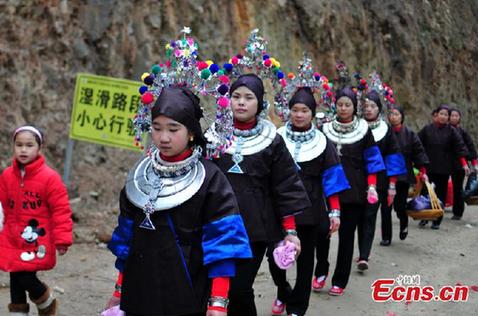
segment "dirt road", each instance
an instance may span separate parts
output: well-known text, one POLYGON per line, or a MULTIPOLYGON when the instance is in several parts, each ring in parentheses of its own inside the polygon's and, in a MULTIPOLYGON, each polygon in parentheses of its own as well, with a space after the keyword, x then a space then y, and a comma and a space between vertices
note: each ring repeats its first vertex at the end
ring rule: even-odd
MULTIPOLYGON (((478 284, 478 207, 467 207, 463 221, 450 221, 451 213, 446 213, 440 231, 434 231, 429 228, 419 229, 416 222, 411 221, 409 237, 404 241, 398 240, 397 221, 394 217, 394 241, 390 247, 379 246, 379 237, 376 236, 369 271, 365 274, 360 274, 353 269, 350 281, 343 297, 331 297, 326 292, 330 286, 329 280, 324 293, 312 293, 308 315, 380 315, 384 316, 421 315, 478 315, 478 292, 470 290, 468 302, 415 302, 408 304, 401 302, 376 303, 371 300, 371 283, 378 278, 395 278, 399 275, 421 275, 421 285, 430 285, 436 288, 457 283, 470 286, 478 284)), ((55 294, 60 299, 60 315, 71 316, 98 315, 112 292, 116 272, 113 266, 114 258, 103 244, 75 244, 66 255, 61 257, 55 270, 39 274, 50 286, 56 289, 55 294)), ((275 294, 275 288, 264 264, 256 281, 256 301, 260 315, 270 315, 270 306, 275 294)), ((7 315, 7 305, 9 301, 8 273, 0 272, 0 315, 7 315)), ((336 256, 337 237, 334 236, 331 247, 332 252, 329 258, 333 270, 336 256)), ((295 274, 289 273, 292 280, 295 274)), ((35 311, 29 315, 37 315, 35 311)))

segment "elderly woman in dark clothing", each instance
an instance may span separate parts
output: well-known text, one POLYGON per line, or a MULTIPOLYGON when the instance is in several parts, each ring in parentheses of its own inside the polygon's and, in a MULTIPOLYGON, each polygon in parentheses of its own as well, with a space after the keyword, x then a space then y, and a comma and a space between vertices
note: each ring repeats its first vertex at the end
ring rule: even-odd
MULTIPOLYGON (((466 161, 468 151, 462 138, 458 130, 449 124, 449 107, 446 105, 440 105, 433 114, 434 122, 424 127, 418 134, 430 161, 429 167, 427 168, 429 180, 435 184, 435 190, 438 197, 443 203, 446 199, 448 179, 452 172, 454 160, 458 157, 462 168, 466 174, 469 174, 470 170, 466 161)), ((431 227, 433 229, 439 229, 442 217, 434 221, 431 227)), ((420 226, 425 226, 428 221, 421 221, 420 226)))
POLYGON ((405 115, 402 107, 398 105, 394 105, 390 110, 388 114, 388 120, 392 127, 394 133, 397 139, 406 162, 407 174, 398 176, 396 186, 396 195, 393 204, 396 214, 400 221, 400 231, 399 236, 401 240, 407 239, 408 231, 408 216, 406 212, 406 206, 409 188, 412 185, 416 183, 416 178, 413 172, 414 167, 420 169, 419 178, 426 180, 426 167, 429 163, 429 161, 422 144, 416 133, 404 125, 404 121, 405 115))
POLYGON ((254 258, 238 263, 235 278, 231 280, 230 295, 229 315, 244 315, 253 316, 257 314, 254 299, 253 283, 267 249, 271 245, 284 239, 296 244, 298 254, 300 250, 300 241, 297 236, 294 215, 309 207, 310 203, 307 194, 297 171, 295 163, 286 146, 283 139, 277 132, 275 126, 269 121, 258 117, 264 107, 264 89, 262 81, 259 77, 253 74, 246 74, 239 77, 230 87, 231 102, 234 119, 234 135, 231 146, 222 157, 216 160, 217 166, 224 172, 232 186, 238 201, 240 212, 244 220, 254 258))
MULTIPOLYGON (((465 207, 463 196, 463 184, 465 173, 458 158, 454 160, 452 173, 453 193, 453 215, 451 219, 460 220, 463 215, 465 207)), ((457 130, 462 137, 468 151, 468 155, 466 159, 471 162, 475 173, 478 169, 477 153, 475 145, 469 133, 460 125, 461 119, 461 112, 455 108, 450 108, 450 124, 457 129, 457 130)))
MULTIPOLYGON (((342 295, 349 279, 352 264, 355 232, 357 225, 365 215, 368 201, 375 204, 378 200, 378 195, 376 189, 376 174, 386 169, 379 149, 375 141, 371 130, 366 121, 357 117, 357 98, 353 90, 349 86, 336 91, 336 118, 331 122, 323 124, 323 131, 327 138, 334 143, 339 154, 344 171, 352 189, 344 191, 339 194, 341 209, 341 225, 339 229, 339 245, 336 266, 332 282, 332 287, 329 292, 330 295, 342 295)), ((324 271, 319 262, 316 268, 316 276, 325 281, 325 276, 318 275, 317 271, 324 271)))

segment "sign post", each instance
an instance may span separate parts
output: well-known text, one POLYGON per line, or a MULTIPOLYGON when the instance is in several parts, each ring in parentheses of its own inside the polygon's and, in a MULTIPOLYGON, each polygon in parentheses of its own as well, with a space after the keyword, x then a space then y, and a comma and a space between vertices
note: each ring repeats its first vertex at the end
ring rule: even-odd
POLYGON ((68 188, 71 169, 71 163, 74 141, 75 140, 85 141, 102 145, 111 146, 141 152, 140 148, 134 145, 134 137, 135 133, 132 119, 137 112, 140 100, 140 96, 138 90, 142 83, 140 82, 94 75, 83 73, 78 73, 77 77, 71 116, 71 120, 69 138, 66 151, 63 180, 68 188))

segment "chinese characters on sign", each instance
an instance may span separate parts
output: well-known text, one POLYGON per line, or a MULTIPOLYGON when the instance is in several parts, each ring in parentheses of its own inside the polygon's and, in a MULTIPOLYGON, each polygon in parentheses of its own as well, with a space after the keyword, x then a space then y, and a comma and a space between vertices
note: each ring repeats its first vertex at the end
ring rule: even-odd
POLYGON ((139 151, 141 149, 134 145, 134 130, 132 120, 137 111, 140 100, 140 94, 137 92, 142 83, 133 81, 79 73, 77 78, 71 119, 70 136, 73 139, 96 143, 139 151))

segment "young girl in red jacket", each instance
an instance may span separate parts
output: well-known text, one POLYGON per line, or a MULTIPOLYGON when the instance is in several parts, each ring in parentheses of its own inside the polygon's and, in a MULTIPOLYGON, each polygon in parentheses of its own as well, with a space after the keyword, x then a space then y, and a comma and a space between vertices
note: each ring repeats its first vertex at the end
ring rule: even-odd
POLYGON ((28 293, 30 300, 36 304, 38 309, 38 315, 56 315, 57 307, 57 302, 47 285, 39 280, 36 275, 37 271, 52 269, 56 263, 56 250, 61 255, 65 254, 72 243, 72 228, 71 211, 68 198, 67 191, 58 173, 46 165, 45 160, 41 153, 43 142, 43 134, 33 126, 23 126, 15 130, 13 137, 14 147, 14 156, 12 165, 5 169, 0 177, 0 199, 4 214, 4 226, 0 234, 0 269, 10 273, 10 282, 11 302, 8 306, 10 314, 19 316, 28 315, 29 309, 26 293, 28 293))

